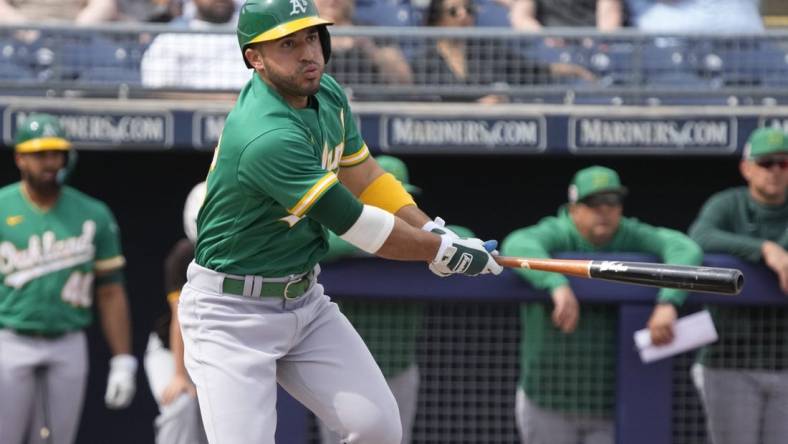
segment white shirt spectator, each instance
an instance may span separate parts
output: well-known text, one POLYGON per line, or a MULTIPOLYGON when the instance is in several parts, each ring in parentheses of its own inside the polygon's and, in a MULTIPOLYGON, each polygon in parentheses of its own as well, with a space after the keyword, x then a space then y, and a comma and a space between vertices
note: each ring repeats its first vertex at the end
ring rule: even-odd
POLYGON ((759 0, 656 0, 647 6, 636 0, 637 7, 632 9, 635 16, 634 22, 638 29, 649 32, 675 33, 691 32, 736 33, 744 33, 763 32, 764 26, 759 10, 759 0))
POLYGON ((251 77, 252 71, 245 66, 236 36, 230 32, 234 29, 225 24, 219 25, 192 18, 189 22, 189 29, 210 31, 204 34, 186 33, 164 33, 155 38, 143 56, 141 64, 142 83, 144 87, 210 90, 240 90, 251 77), (224 31, 228 33, 219 34, 215 31, 224 31))

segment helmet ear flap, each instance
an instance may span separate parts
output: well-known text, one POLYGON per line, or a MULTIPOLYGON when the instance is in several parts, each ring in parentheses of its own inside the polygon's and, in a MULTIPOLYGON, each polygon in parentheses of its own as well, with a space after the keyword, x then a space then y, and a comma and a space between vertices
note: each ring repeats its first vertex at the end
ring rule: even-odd
POLYGON ((318 31, 321 45, 324 58, 324 63, 327 64, 330 58, 331 52, 331 37, 326 25, 318 26, 318 31))
POLYGON ((78 155, 76 150, 73 147, 67 151, 66 156, 66 160, 64 166, 57 172, 56 176, 56 180, 57 184, 61 186, 67 183, 76 166, 78 159, 78 155))

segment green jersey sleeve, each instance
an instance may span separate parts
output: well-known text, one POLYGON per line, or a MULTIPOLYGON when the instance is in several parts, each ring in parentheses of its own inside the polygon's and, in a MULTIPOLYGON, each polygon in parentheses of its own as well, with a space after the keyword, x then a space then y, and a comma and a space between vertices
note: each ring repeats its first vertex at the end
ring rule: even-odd
MULTIPOLYGON (((546 217, 535 225, 517 230, 505 238, 501 247, 501 254, 509 256, 516 256, 538 258, 550 258, 550 252, 572 250, 570 234, 566 232, 567 226, 554 217, 546 217)), ((520 269, 516 269, 515 272, 537 289, 544 290, 552 290, 564 285, 568 285, 568 279, 561 274, 548 272, 520 269)))
POLYGON ((735 255, 744 259, 755 262, 761 259, 761 246, 764 240, 742 233, 737 233, 733 225, 733 221, 741 219, 737 213, 743 213, 743 211, 737 211, 738 204, 733 193, 729 192, 722 192, 714 195, 704 204, 697 218, 690 228, 689 234, 705 251, 714 252, 722 252, 735 255))
POLYGON ((324 84, 341 104, 341 108, 340 112, 344 135, 344 150, 340 162, 340 167, 350 167, 361 163, 367 159, 370 155, 369 149, 363 140, 357 127, 356 122, 348 102, 347 97, 339 84, 329 75, 324 75, 324 84))
POLYGON ((239 158, 238 173, 238 181, 251 195, 264 195, 269 196, 287 210, 287 212, 297 217, 305 215, 320 198, 338 182, 337 175, 322 168, 320 159, 309 142, 299 133, 282 129, 276 129, 261 135, 247 145, 239 158))
POLYGON ((109 208, 102 204, 100 214, 97 220, 95 243, 95 263, 94 267, 97 272, 108 272, 122 268, 125 264, 125 260, 122 254, 120 238, 120 232, 114 216, 109 208))

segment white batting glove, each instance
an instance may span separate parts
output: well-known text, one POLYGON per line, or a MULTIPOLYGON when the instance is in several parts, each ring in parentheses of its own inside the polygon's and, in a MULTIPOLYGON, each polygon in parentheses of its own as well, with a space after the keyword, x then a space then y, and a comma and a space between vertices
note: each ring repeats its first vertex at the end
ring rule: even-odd
POLYGON ((138 365, 137 359, 133 356, 128 354, 120 354, 112 357, 110 361, 110 368, 105 396, 105 403, 108 408, 113 409, 121 409, 127 407, 131 402, 134 396, 136 389, 136 382, 135 378, 138 365))
POLYGON ((439 276, 447 276, 453 274, 461 274, 471 276, 490 273, 497 275, 501 273, 503 269, 493 258, 489 250, 494 250, 497 243, 493 241, 484 242, 477 238, 467 238, 451 239, 448 234, 442 234, 441 238, 442 242, 435 259, 431 265, 431 269, 435 268, 439 276))
MULTIPOLYGON (((447 235, 449 240, 459 239, 458 235, 449 229, 445 227, 445 221, 439 217, 436 218, 427 222, 422 226, 422 230, 434 233, 440 235, 447 235)), ((445 273, 442 268, 438 267, 436 263, 434 262, 429 264, 428 268, 435 274, 441 277, 446 277, 453 273, 445 273)), ((446 249, 443 244, 440 249, 446 249)))

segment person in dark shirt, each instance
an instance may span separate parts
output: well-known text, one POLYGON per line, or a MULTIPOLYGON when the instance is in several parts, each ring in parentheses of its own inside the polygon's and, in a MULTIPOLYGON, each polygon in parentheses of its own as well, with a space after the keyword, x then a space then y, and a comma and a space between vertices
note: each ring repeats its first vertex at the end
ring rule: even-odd
MULTIPOLYGON (((714 306, 710 308, 719 336, 718 342, 703 348, 693 369, 693 378, 704 405, 712 444, 788 443, 788 308, 772 306, 714 306)), ((752 262, 761 262, 771 269, 782 292, 788 296, 788 173, 788 135, 779 129, 761 128, 752 133, 745 147, 740 169, 748 186, 728 189, 711 196, 702 208, 688 233, 706 252, 730 254, 752 262)))
POLYGON ((624 7, 621 0, 512 0, 509 2, 511 10, 510 18, 512 25, 515 29, 527 31, 539 31, 544 27, 595 27, 601 31, 611 31, 621 27, 624 21, 624 7))

